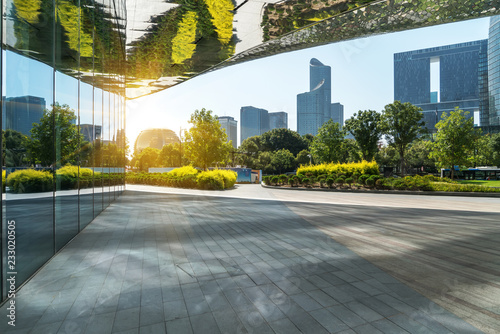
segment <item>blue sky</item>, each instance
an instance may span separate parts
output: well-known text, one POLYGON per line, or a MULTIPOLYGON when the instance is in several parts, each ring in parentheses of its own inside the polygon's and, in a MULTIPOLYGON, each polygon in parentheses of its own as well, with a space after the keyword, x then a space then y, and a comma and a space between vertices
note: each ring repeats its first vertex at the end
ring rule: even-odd
POLYGON ((197 109, 206 108, 221 116, 234 116, 238 121, 238 142, 239 140, 239 113, 242 106, 250 105, 266 109, 271 112, 284 111, 288 113, 289 128, 296 131, 296 95, 309 90, 309 60, 314 57, 332 68, 332 102, 341 102, 345 107, 345 120, 359 110, 373 109, 380 112, 385 105, 393 101, 393 53, 484 39, 488 36, 489 19, 474 20, 375 36, 287 53, 232 66, 199 76, 164 91, 127 102, 127 136, 132 145, 141 130, 153 127, 165 127, 179 133, 180 128, 189 128, 188 117, 197 109))

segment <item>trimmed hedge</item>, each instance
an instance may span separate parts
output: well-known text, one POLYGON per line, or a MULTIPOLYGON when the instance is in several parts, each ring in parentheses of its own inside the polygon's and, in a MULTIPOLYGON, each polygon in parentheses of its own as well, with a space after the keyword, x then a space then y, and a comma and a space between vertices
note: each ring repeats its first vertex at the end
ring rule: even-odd
POLYGON ((6 184, 13 192, 18 193, 27 193, 38 192, 51 191, 53 188, 53 174, 49 171, 39 171, 32 169, 26 169, 24 170, 19 170, 9 174, 6 180, 6 184))
POLYGON ((334 163, 314 165, 315 166, 305 165, 300 166, 297 170, 297 175, 304 175, 313 176, 317 177, 321 175, 326 175, 330 176, 335 174, 336 175, 342 174, 348 177, 352 177, 355 175, 361 175, 365 174, 370 175, 379 175, 379 168, 378 164, 374 161, 371 162, 363 161, 356 163, 334 164, 334 163))
POLYGON ((210 190, 221 190, 233 187, 237 179, 237 173, 230 170, 222 170, 200 171, 190 166, 184 166, 186 167, 177 168, 167 173, 126 173, 126 183, 133 184, 140 184, 186 188, 196 188, 210 190))

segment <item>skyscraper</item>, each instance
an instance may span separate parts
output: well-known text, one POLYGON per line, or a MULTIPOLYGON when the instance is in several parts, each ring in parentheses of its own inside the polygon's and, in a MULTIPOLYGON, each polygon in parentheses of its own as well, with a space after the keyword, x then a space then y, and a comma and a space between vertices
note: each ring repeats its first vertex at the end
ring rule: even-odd
POLYGON ((240 109, 241 132, 240 137, 240 141, 243 142, 246 138, 263 134, 265 132, 269 131, 269 124, 268 111, 264 109, 257 108, 252 106, 245 106, 240 109))
POLYGON ((3 118, 5 121, 3 128, 17 131, 23 133, 24 135, 31 136, 30 132, 33 123, 39 123, 44 113, 46 106, 46 102, 44 98, 35 96, 28 95, 26 96, 9 97, 5 99, 5 105, 3 118))
POLYGON ((340 103, 335 103, 331 104, 331 119, 335 122, 339 123, 340 127, 342 128, 344 121, 344 106, 340 103))
POLYGON ((441 118, 443 112, 449 112, 458 107, 465 111, 469 111, 468 117, 474 117, 474 112, 479 112, 482 125, 486 125, 488 110, 487 106, 488 102, 486 98, 488 88, 486 84, 488 75, 485 65, 487 57, 487 52, 488 39, 470 42, 399 53, 394 54, 394 99, 403 102, 410 102, 423 110, 426 127, 431 131, 435 131, 435 125, 441 118))
POLYGON ((231 140, 232 142, 232 146, 237 149, 237 122, 233 117, 227 116, 221 116, 219 117, 218 118, 219 122, 222 128, 225 129, 227 136, 227 141, 231 140))
POLYGON ((488 103, 489 111, 485 120, 487 119, 488 123, 487 125, 496 126, 500 126, 500 16, 495 16, 490 18, 488 52, 487 69, 488 76, 489 96, 488 103))
POLYGON ((340 103, 336 103, 334 107, 331 103, 331 67, 323 64, 315 58, 310 59, 310 91, 303 93, 297 95, 297 132, 302 135, 309 134, 316 135, 318 130, 328 119, 332 118, 342 126, 343 124, 343 107, 340 103), (338 114, 332 115, 333 109, 338 114), (342 116, 340 119, 340 110, 342 110, 342 116))
POLYGON ((280 128, 288 128, 288 114, 285 112, 273 112, 268 114, 269 120, 269 130, 280 128))

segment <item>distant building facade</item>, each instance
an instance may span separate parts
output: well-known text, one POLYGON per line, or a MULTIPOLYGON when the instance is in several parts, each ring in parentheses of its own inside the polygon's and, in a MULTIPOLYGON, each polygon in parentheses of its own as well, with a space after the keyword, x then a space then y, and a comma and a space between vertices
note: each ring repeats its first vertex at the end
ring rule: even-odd
POLYGON ((83 135, 84 136, 84 140, 90 143, 91 143, 98 139, 101 139, 102 126, 100 125, 86 124, 80 124, 80 131, 83 135))
POLYGON ((268 111, 264 109, 258 108, 251 106, 245 106, 240 108, 240 121, 241 123, 240 140, 242 142, 247 138, 254 136, 260 135, 268 131, 269 131, 269 120, 268 111))
POLYGON ((309 134, 316 135, 320 127, 327 121, 332 118, 339 119, 340 113, 340 106, 342 106, 342 121, 338 123, 343 126, 343 106, 337 103, 332 107, 331 100, 331 67, 323 64, 315 58, 310 59, 310 91, 303 93, 297 95, 297 132, 302 135, 309 134), (338 114, 332 115, 333 109, 338 114))
POLYGON ((341 129, 344 123, 344 106, 340 103, 334 103, 332 104, 331 105, 331 118, 334 122, 339 123, 341 129))
POLYGON ((488 40, 477 41, 437 47, 394 54, 394 99, 403 102, 410 102, 418 107, 422 108, 427 129, 435 133, 435 125, 441 118, 443 111, 448 113, 458 107, 465 111, 469 111, 468 117, 473 118, 475 112, 479 112, 480 120, 483 125, 489 122, 488 92, 488 84, 487 58, 488 40), (431 84, 435 85, 431 90, 431 84))
POLYGON ((237 149, 237 122, 233 117, 227 116, 219 116, 218 119, 221 126, 221 128, 225 129, 228 138, 227 141, 232 141, 232 146, 237 149))
POLYGON ((25 135, 29 136, 31 135, 30 131, 33 123, 39 123, 41 118, 42 118, 46 107, 46 102, 44 98, 28 95, 26 96, 22 96, 5 98, 5 104, 3 112, 3 119, 4 121, 3 128, 18 131, 25 135))
MULTIPOLYGON (((500 126, 500 16, 495 16, 490 18, 490 20, 488 50, 488 56, 487 65, 489 93, 488 103, 489 111, 485 118, 485 123, 484 125, 497 127, 500 126)), ((483 117, 481 120, 481 125, 483 125, 483 117)))
POLYGON ((268 113, 269 121, 269 130, 283 128, 288 128, 288 114, 285 112, 270 112, 272 113, 268 113))
POLYGON ((134 147, 134 152, 139 153, 143 150, 148 147, 159 149, 162 150, 163 146, 168 144, 179 143, 180 141, 177 135, 172 130, 156 128, 157 129, 149 129, 141 131, 135 142, 134 147))

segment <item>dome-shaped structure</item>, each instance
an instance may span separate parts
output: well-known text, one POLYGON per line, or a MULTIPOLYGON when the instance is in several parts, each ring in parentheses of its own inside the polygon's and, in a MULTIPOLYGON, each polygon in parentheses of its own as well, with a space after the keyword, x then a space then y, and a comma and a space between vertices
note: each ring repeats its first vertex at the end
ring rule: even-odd
POLYGON ((164 145, 180 142, 179 138, 172 130, 168 129, 161 129, 157 128, 155 129, 149 129, 141 131, 136 140, 134 146, 134 151, 139 153, 147 147, 150 147, 158 149, 162 149, 164 145))

